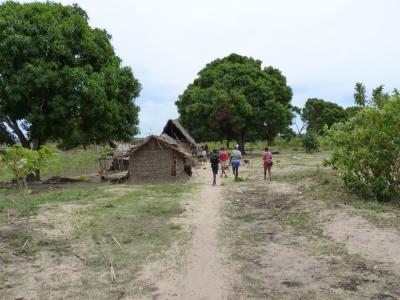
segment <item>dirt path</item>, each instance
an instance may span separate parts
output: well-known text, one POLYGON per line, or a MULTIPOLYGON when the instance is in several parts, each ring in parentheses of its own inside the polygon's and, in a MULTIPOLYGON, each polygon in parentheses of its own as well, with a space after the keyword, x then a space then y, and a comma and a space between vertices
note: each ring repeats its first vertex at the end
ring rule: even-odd
MULTIPOLYGON (((201 181, 202 186, 200 190, 189 208, 189 212, 184 221, 185 225, 191 228, 193 233, 189 248, 183 261, 183 267, 178 270, 171 268, 163 273, 162 278, 155 283, 157 287, 156 291, 152 295, 152 299, 189 299, 193 300, 208 299, 227 299, 229 292, 229 279, 230 273, 227 268, 223 263, 224 257, 220 250, 217 234, 221 221, 220 210, 222 202, 220 181, 217 186, 210 185, 211 177, 209 168, 198 170, 199 177, 197 180, 201 181)), ((165 265, 157 265, 151 272, 153 275, 164 268, 169 268, 165 265)), ((174 256, 180 251, 172 251, 174 256)))
MULTIPOLYGON (((178 295, 182 299, 225 299, 228 287, 227 286, 225 270, 222 264, 222 257, 217 244, 217 229, 220 222, 221 186, 212 186, 207 182, 201 189, 197 207, 195 208, 192 221, 195 226, 192 247, 188 254, 188 264, 183 289, 178 295)), ((209 181, 210 176, 205 176, 202 171, 202 181, 209 181)))

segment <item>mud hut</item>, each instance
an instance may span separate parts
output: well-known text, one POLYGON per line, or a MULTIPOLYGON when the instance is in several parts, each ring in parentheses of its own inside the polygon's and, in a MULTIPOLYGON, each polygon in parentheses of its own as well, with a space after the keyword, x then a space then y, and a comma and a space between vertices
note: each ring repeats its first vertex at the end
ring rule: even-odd
POLYGON ((143 142, 139 144, 130 151, 129 156, 128 183, 136 184, 137 183, 168 183, 175 182, 187 179, 191 176, 191 167, 193 164, 193 160, 191 156, 177 141, 166 135, 157 136, 153 135, 146 138, 143 142))
POLYGON ((175 120, 169 119, 163 130, 162 135, 167 135, 173 139, 177 141, 184 147, 187 152, 191 152, 192 147, 196 147, 196 143, 194 139, 185 129, 180 123, 178 120, 175 120))

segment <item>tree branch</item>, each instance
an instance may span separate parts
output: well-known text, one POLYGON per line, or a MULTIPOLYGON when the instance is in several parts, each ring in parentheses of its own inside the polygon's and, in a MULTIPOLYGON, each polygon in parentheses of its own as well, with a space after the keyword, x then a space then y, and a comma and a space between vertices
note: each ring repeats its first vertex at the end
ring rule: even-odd
POLYGON ((3 143, 13 145, 15 144, 15 141, 13 136, 7 129, 7 128, 0 119, 0 143, 3 143))
POLYGON ((18 124, 16 120, 10 118, 3 113, 0 113, 0 120, 1 122, 5 122, 8 126, 14 133, 18 138, 18 139, 23 147, 28 148, 30 148, 30 144, 28 140, 25 136, 21 129, 20 129, 18 124))

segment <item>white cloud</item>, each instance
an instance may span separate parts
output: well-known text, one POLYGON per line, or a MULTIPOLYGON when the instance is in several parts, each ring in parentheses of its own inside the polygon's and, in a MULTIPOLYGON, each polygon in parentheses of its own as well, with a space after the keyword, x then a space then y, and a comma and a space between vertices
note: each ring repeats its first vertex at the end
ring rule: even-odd
POLYGON ((174 102, 205 64, 216 58, 235 52, 261 59, 264 63, 281 69, 294 89, 293 103, 301 106, 308 97, 319 97, 347 106, 352 104, 353 85, 357 81, 363 81, 370 89, 380 84, 385 84, 389 90, 400 85, 397 80, 400 76, 400 62, 398 58, 400 43, 397 37, 400 20, 397 16, 400 4, 397 0, 326 0, 283 0, 279 1, 265 0, 208 0, 198 1, 176 0, 163 1, 93 0, 62 1, 62 3, 77 2, 87 11, 93 26, 105 28, 112 34, 114 48, 125 64, 130 66, 143 85, 143 91, 138 102, 141 106, 141 127, 142 135, 159 132, 167 119, 177 116, 174 102))

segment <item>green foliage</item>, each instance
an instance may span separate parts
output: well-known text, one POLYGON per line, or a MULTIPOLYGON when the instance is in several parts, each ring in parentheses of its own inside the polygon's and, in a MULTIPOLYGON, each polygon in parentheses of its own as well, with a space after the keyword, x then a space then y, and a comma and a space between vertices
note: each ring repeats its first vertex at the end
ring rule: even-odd
MULTIPOLYGON (((58 150, 54 144, 46 144, 55 154, 51 159, 51 163, 47 164, 45 168, 42 168, 40 173, 43 180, 54 176, 67 177, 88 176, 92 174, 97 174, 99 167, 99 163, 98 161, 100 153, 100 147, 92 145, 85 148, 81 147, 77 147, 69 150, 58 150)), ((0 181, 9 181, 14 178, 11 172, 10 172, 4 167, 2 167, 3 164, 0 159, 0 181)))
POLYGON ((112 156, 114 152, 114 149, 113 148, 109 146, 106 146, 102 148, 101 152, 101 156, 112 156))
POLYGON ((60 142, 61 146, 67 148, 114 139, 126 140, 138 133, 138 106, 131 100, 139 96, 140 85, 129 67, 121 67, 121 60, 115 53, 110 41, 111 37, 105 30, 89 27, 87 13, 77 5, 67 6, 51 2, 41 3, 37 2, 21 4, 14 2, 4 2, 0 7, 0 139, 8 143, 18 140, 28 149, 32 143, 35 150, 50 140, 60 142))
POLYGON ((350 190, 374 197, 379 200, 386 200, 395 199, 400 196, 400 96, 396 95, 383 102, 378 101, 374 101, 374 106, 364 108, 354 117, 347 122, 335 124, 331 129, 327 131, 327 138, 333 150, 332 156, 326 163, 332 166, 338 170, 346 185, 350 190))
POLYGON ((307 153, 311 153, 319 150, 319 143, 318 136, 315 132, 311 131, 307 131, 307 133, 301 136, 301 138, 302 144, 307 153))
POLYGON ((347 107, 345 110, 346 114, 346 118, 349 119, 355 116, 358 112, 362 110, 362 107, 358 106, 350 106, 352 107, 347 107))
POLYGON ((366 106, 367 102, 366 90, 365 85, 359 82, 357 82, 354 89, 355 90, 354 95, 354 100, 357 105, 362 107, 366 106))
POLYGON ((40 149, 36 151, 24 148, 19 144, 13 146, 5 148, 3 155, 1 157, 2 163, 3 161, 5 167, 12 173, 19 187, 26 183, 25 180, 28 175, 36 173, 35 171, 45 167, 54 154, 48 147, 44 146, 40 149))
POLYGON ((384 92, 384 87, 385 86, 381 85, 376 88, 372 90, 372 98, 371 100, 373 105, 381 109, 390 98, 390 96, 389 94, 384 92))
POLYGON ((262 68, 261 61, 236 54, 232 54, 221 59, 214 60, 198 73, 198 77, 188 87, 176 102, 181 121, 198 141, 204 141, 230 139, 236 139, 242 147, 245 139, 251 140, 264 139, 272 140, 277 134, 285 131, 291 123, 291 116, 290 103, 292 96, 292 89, 286 84, 286 79, 279 70, 272 67, 262 68))
POLYGON ((311 98, 306 101, 304 108, 302 112, 302 117, 303 121, 307 123, 307 130, 310 131, 311 130, 319 134, 321 134, 326 124, 330 128, 334 123, 346 120, 346 113, 344 109, 340 106, 335 103, 330 102, 315 98, 311 98))

